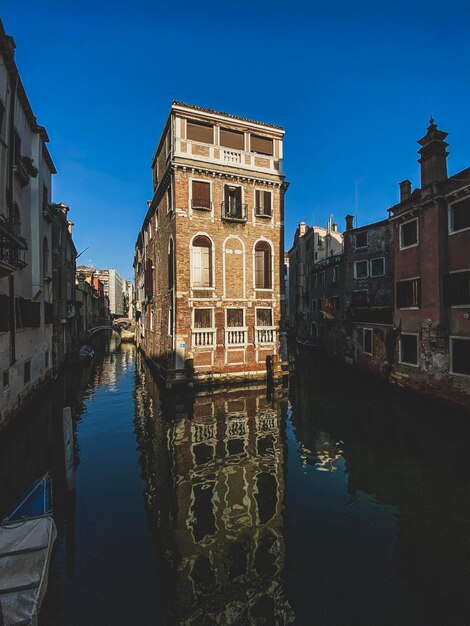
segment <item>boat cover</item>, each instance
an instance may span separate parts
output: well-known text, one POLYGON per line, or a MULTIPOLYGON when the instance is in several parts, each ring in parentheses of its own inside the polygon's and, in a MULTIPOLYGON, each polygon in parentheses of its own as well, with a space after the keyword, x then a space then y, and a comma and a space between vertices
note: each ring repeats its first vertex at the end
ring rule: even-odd
POLYGON ((39 610, 47 588, 48 569, 53 545, 57 535, 56 527, 51 516, 44 516, 0 525, 0 624, 7 626, 37 625, 39 610))

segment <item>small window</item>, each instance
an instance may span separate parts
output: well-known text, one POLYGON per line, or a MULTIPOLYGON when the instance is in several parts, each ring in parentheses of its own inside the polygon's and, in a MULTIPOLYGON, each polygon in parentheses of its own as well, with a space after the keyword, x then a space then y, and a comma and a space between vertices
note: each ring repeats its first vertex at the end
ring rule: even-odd
POLYGON ((339 268, 340 267, 337 266, 333 267, 332 280, 333 284, 334 283, 338 282, 339 278, 339 268))
POLYGON ((360 307, 367 307, 368 305, 368 291, 366 290, 357 290, 352 292, 352 303, 353 307, 359 308, 360 307))
POLYGON ((244 150, 244 133, 237 131, 221 128, 220 131, 220 146, 232 149, 239 150, 244 150))
POLYGON ((355 262, 354 267, 354 277, 359 279, 360 278, 367 278, 368 276, 368 261, 366 260, 362 260, 364 261, 359 261, 355 262))
POLYGON ((470 197, 464 199, 449 206, 449 232, 456 232, 470 228, 470 197))
POLYGON ((259 153, 260 154, 272 156, 273 154, 273 141, 272 139, 256 135, 251 135, 251 152, 259 153))
POLYGON ((470 338, 460 338, 454 337, 450 339, 451 343, 450 347, 451 349, 451 373, 470 376, 470 338))
POLYGON ((399 233, 400 249, 403 249, 414 246, 418 244, 418 219, 414 219, 407 222, 400 224, 399 233))
POLYGON ((318 274, 316 273, 317 274, 313 274, 312 282, 313 288, 317 288, 318 284, 318 274))
POLYGON ((193 209, 198 209, 211 210, 211 191, 209 182, 197 181, 192 181, 192 200, 191 204, 193 209))
POLYGON ((14 165, 19 165, 21 157, 21 138, 18 132, 15 129, 14 134, 14 143, 13 148, 14 152, 13 161, 14 165))
POLYGON ((336 311, 338 311, 340 307, 340 300, 339 296, 334 296, 332 297, 333 309, 336 311))
POLYGON ((8 295, 0 293, 0 332, 7 332, 9 329, 9 307, 10 299, 8 295))
POLYGON ((187 139, 193 141, 209 144, 213 144, 213 125, 201 122, 191 121, 187 120, 187 139))
POLYGON ((255 289, 272 289, 272 268, 271 247, 267 241, 259 241, 255 247, 255 289))
POLYGON ((272 309, 266 308, 258 308, 256 311, 256 326, 273 326, 272 319, 272 309))
POLYGON ((384 275, 385 271, 385 260, 382 256, 381 258, 376 258, 371 260, 370 263, 370 275, 373 277, 380 276, 384 275))
POLYGON ((171 183, 166 192, 167 212, 168 213, 170 213, 172 209, 172 194, 171 183))
POLYGON ((195 308, 194 311, 194 328, 198 328, 209 329, 213 328, 213 323, 212 318, 213 310, 210 308, 195 308))
POLYGON ((470 271, 466 271, 462 272, 457 272, 444 276, 444 301, 446 306, 463 306, 470 305, 470 271))
POLYGON ((320 272, 318 275, 318 286, 323 286, 325 283, 325 272, 320 272))
POLYGON ((272 217, 272 203, 271 192, 269 191, 256 190, 255 195, 255 214, 258 216, 263 216, 272 217))
POLYGON ((7 389, 9 386, 9 371, 10 370, 6 369, 4 370, 3 371, 3 389, 7 389))
POLYGON ((244 327, 244 310, 241 308, 231 308, 226 310, 227 327, 244 327))
POLYGON ((313 312, 317 312, 318 308, 318 301, 317 299, 313 299, 312 304, 312 308, 313 312))
POLYGON ((372 355, 373 353, 373 329, 365 328, 363 330, 363 352, 366 354, 372 355))
POLYGON ((31 361, 29 360, 24 363, 24 384, 26 384, 30 382, 31 376, 31 361))
POLYGON ((397 284, 397 308, 420 308, 421 304, 421 281, 420 277, 415 279, 400 281, 397 284))
POLYGON ((414 334, 407 334, 401 333, 399 348, 400 352, 400 363, 412 365, 418 365, 418 335, 414 334))
POLYGON ((368 240, 367 231, 363 231, 365 232, 360 232, 355 234, 355 247, 356 249, 360 248, 364 248, 368 246, 368 240))

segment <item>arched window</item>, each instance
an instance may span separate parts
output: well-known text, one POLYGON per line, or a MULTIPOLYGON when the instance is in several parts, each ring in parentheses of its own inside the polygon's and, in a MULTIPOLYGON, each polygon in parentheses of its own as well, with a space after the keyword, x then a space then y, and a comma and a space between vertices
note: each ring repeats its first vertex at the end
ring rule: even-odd
POLYGON ((212 271, 212 244, 210 239, 206 236, 201 235, 194 238, 192 245, 192 253, 191 266, 192 274, 192 286, 198 288, 209 288, 213 286, 212 271))
POLYGON ((49 251, 48 240, 46 236, 44 236, 43 241, 43 279, 45 279, 49 274, 49 251))
POLYGON ((255 287, 258 289, 272 289, 272 253, 270 244, 266 241, 259 241, 255 247, 255 287))

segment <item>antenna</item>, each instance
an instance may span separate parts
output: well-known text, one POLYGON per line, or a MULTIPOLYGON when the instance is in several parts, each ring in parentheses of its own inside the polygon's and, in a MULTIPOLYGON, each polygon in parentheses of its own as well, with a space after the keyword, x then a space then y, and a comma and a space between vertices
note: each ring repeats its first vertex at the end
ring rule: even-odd
POLYGON ((361 178, 356 181, 355 182, 355 226, 357 229, 358 225, 358 186, 362 181, 363 183, 364 178, 361 178))

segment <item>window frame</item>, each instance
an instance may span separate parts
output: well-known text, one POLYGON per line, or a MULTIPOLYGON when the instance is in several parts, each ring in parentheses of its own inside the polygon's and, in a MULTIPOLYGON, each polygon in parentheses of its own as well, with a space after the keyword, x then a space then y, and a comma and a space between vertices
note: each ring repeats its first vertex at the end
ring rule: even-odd
POLYGON ((216 309, 212 306, 208 307, 199 306, 195 306, 193 309, 191 319, 191 328, 192 332, 196 331, 211 330, 216 330, 215 321, 215 315, 214 310, 216 309), (211 318, 211 322, 212 326, 206 327, 196 327, 195 322, 195 315, 198 310, 210 311, 211 318))
POLYGON ((215 127, 213 123, 203 121, 190 118, 185 118, 185 140, 194 143, 205 145, 215 145, 215 127), (212 130, 212 141, 208 143, 208 142, 199 141, 194 139, 189 139, 188 128, 192 123, 195 126, 199 126, 209 128, 209 126, 212 130))
POLYGON ((453 216, 452 207, 457 204, 466 200, 470 202, 470 198, 468 195, 467 197, 458 199, 452 202, 448 203, 448 236, 458 233, 464 232, 470 230, 470 226, 469 226, 456 230, 453 227, 453 216))
POLYGON ((358 280, 364 280, 368 278, 369 278, 369 261, 366 259, 362 259, 364 260, 359 260, 354 262, 354 278, 358 280), (361 263, 365 263, 366 269, 366 275, 364 276, 358 276, 357 273, 357 265, 361 263))
POLYGON ((399 246, 399 250, 406 250, 418 246, 420 241, 419 236, 419 222, 418 217, 415 217, 400 223, 399 226, 399 235, 398 240, 399 246), (411 244, 406 246, 402 245, 402 234, 403 226, 404 226, 414 221, 416 224, 416 243, 411 244))
POLYGON ((201 211, 206 213, 208 217, 212 217, 213 213, 213 194, 212 181, 206 179, 194 177, 190 177, 189 180, 189 209, 192 215, 196 210, 197 212, 201 211), (204 183, 209 185, 209 200, 210 208, 200 207, 193 207, 193 182, 200 183, 204 183))
POLYGON ((369 356, 373 356, 374 352, 374 329, 370 327, 363 327, 362 345, 362 349, 363 353, 369 356), (365 340, 366 332, 370 332, 371 334, 371 351, 369 352, 366 350, 365 345, 365 340))
POLYGON ((358 233, 354 233, 354 248, 355 250, 368 248, 369 244, 368 239, 368 230, 358 233), (366 237, 366 244, 364 245, 357 245, 357 238, 358 234, 361 235, 365 235, 366 237))
POLYGON ((383 256, 379 257, 375 257, 370 259, 369 262, 369 275, 371 278, 384 276, 385 274, 385 258, 386 257, 383 256), (377 261, 378 260, 382 260, 383 262, 383 269, 382 273, 378 274, 373 274, 372 271, 372 265, 373 261, 377 261))
MULTIPOLYGON (((445 283, 446 279, 450 279, 450 277, 461 274, 467 275, 467 279, 470 284, 470 268, 463 269, 455 270, 449 272, 448 274, 444 275, 444 294, 446 293, 445 288, 446 290, 445 283)), ((460 304, 450 304, 445 303, 445 306, 452 309, 465 309, 470 308, 470 298, 469 302, 460 304)), ((470 292, 470 286, 469 289, 470 292)))
POLYGON ((214 242, 208 234, 204 232, 196 232, 190 241, 190 286, 192 290, 215 291, 216 287, 215 278, 215 247, 214 242), (195 247, 204 247, 202 246, 194 246, 194 241, 199 237, 204 237, 210 241, 210 286, 195 285, 194 280, 194 273, 193 252, 195 247))
POLYGON ((274 328, 274 323, 273 325, 274 320, 273 307, 267 306, 256 306, 255 309, 255 328, 274 328), (258 311, 261 310, 267 310, 271 311, 271 325, 261 326, 258 323, 258 311))
POLYGON ((274 288, 274 270, 275 264, 274 247, 271 241, 262 237, 261 239, 256 240, 253 246, 253 289, 256 291, 260 291, 273 292, 274 288), (270 250, 270 287, 258 287, 256 280, 256 246, 261 243, 265 243, 269 246, 270 250))
POLYGON ((233 329, 237 329, 242 330, 247 328, 246 321, 246 312, 245 307, 237 306, 230 306, 225 308, 225 328, 226 330, 233 329), (243 313, 243 322, 242 326, 228 326, 228 311, 231 310, 241 310, 243 313))
MULTIPOLYGON (((268 220, 272 220, 274 211, 273 208, 273 190, 267 190, 263 188, 259 187, 255 187, 253 193, 253 206, 255 219, 259 217, 268 220), (261 195, 261 193, 269 193, 270 197, 270 214, 264 213, 259 213, 256 199, 258 191, 261 195)), ((263 203, 264 205, 264 198, 263 203)))
POLYGON ((449 335, 449 373, 454 376, 457 376, 465 378, 470 379, 470 374, 467 374, 453 371, 453 340, 459 340, 470 341, 470 337, 459 336, 453 335, 449 335))
POLYGON ((419 348, 419 333, 413 332, 401 332, 399 340, 399 364, 417 368, 419 368, 420 359, 419 348), (417 351, 416 349, 417 358, 417 362, 413 363, 407 362, 402 360, 402 345, 401 340, 402 336, 412 336, 416 337, 416 343, 417 351))
POLYGON ((398 280, 396 284, 396 291, 395 295, 396 299, 396 308, 403 311, 412 310, 420 310, 422 307, 422 282, 420 276, 415 276, 415 277, 398 280), (398 284, 408 283, 412 283, 414 282, 418 282, 419 288, 419 304, 417 305, 401 307, 399 304, 398 291, 398 284))

